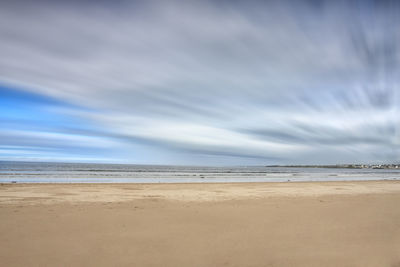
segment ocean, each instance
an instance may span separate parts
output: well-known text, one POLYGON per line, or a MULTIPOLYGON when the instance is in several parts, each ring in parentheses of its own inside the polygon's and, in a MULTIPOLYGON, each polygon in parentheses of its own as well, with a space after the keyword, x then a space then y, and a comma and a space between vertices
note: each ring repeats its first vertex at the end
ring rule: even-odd
POLYGON ((357 169, 335 168, 307 168, 251 166, 218 167, 200 166, 172 166, 150 165, 116 164, 59 163, 17 162, 3 162, 0 162, 0 183, 221 183, 244 182, 285 182, 308 181, 348 181, 371 180, 400 180, 400 169, 357 169))

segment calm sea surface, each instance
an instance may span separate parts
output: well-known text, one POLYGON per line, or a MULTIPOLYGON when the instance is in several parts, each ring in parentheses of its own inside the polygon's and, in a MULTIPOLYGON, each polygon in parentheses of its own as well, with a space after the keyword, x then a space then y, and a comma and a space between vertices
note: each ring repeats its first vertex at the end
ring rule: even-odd
POLYGON ((209 167, 138 165, 112 164, 41 163, 15 162, 0 162, 0 183, 10 183, 14 182, 19 183, 179 183, 246 182, 275 182, 298 181, 319 181, 374 180, 400 180, 400 170, 392 169, 349 169, 327 168, 298 168, 254 166, 248 167, 244 166, 240 167, 209 167))

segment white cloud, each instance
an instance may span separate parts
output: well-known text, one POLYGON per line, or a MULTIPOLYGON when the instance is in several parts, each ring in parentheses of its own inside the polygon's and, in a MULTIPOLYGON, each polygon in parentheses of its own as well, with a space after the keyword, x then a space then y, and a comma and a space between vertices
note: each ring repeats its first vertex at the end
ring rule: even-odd
MULTIPOLYGON (((104 133, 112 135, 121 142, 142 142, 194 154, 206 154, 277 158, 283 162, 334 162, 341 159, 357 161, 359 153, 367 153, 363 160, 397 161, 399 148, 399 111, 400 101, 397 70, 399 60, 397 24, 394 16, 386 6, 376 8, 372 17, 365 7, 327 2, 318 7, 304 3, 288 4, 288 2, 242 4, 206 2, 150 1, 145 3, 125 2, 114 4, 34 2, 23 5, 8 3, 0 7, 0 81, 22 86, 34 91, 90 108, 92 112, 74 111, 81 117, 88 118, 102 126, 104 133), (382 150, 391 152, 383 156, 382 150)), ((98 140, 92 137, 94 146, 98 140)))

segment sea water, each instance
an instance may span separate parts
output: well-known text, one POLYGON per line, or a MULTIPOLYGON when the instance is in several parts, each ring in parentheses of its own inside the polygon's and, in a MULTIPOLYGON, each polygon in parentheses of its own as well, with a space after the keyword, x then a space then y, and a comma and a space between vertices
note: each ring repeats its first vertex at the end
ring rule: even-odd
POLYGON ((345 181, 368 180, 400 180, 400 169, 358 169, 336 168, 307 168, 251 166, 218 167, 202 166, 171 166, 149 165, 114 164, 61 163, 5 162, 0 162, 0 183, 215 183, 250 182, 285 182, 308 181, 345 181))

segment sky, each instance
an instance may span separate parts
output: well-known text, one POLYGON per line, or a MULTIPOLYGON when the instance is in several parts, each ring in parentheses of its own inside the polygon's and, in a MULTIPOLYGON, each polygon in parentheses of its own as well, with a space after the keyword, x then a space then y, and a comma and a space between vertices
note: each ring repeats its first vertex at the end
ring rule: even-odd
POLYGON ((87 162, 192 165, 338 164, 345 163, 400 163, 400 90, 399 86, 400 38, 400 3, 396 1, 117 1, 16 1, 0 1, 0 160, 87 162))

